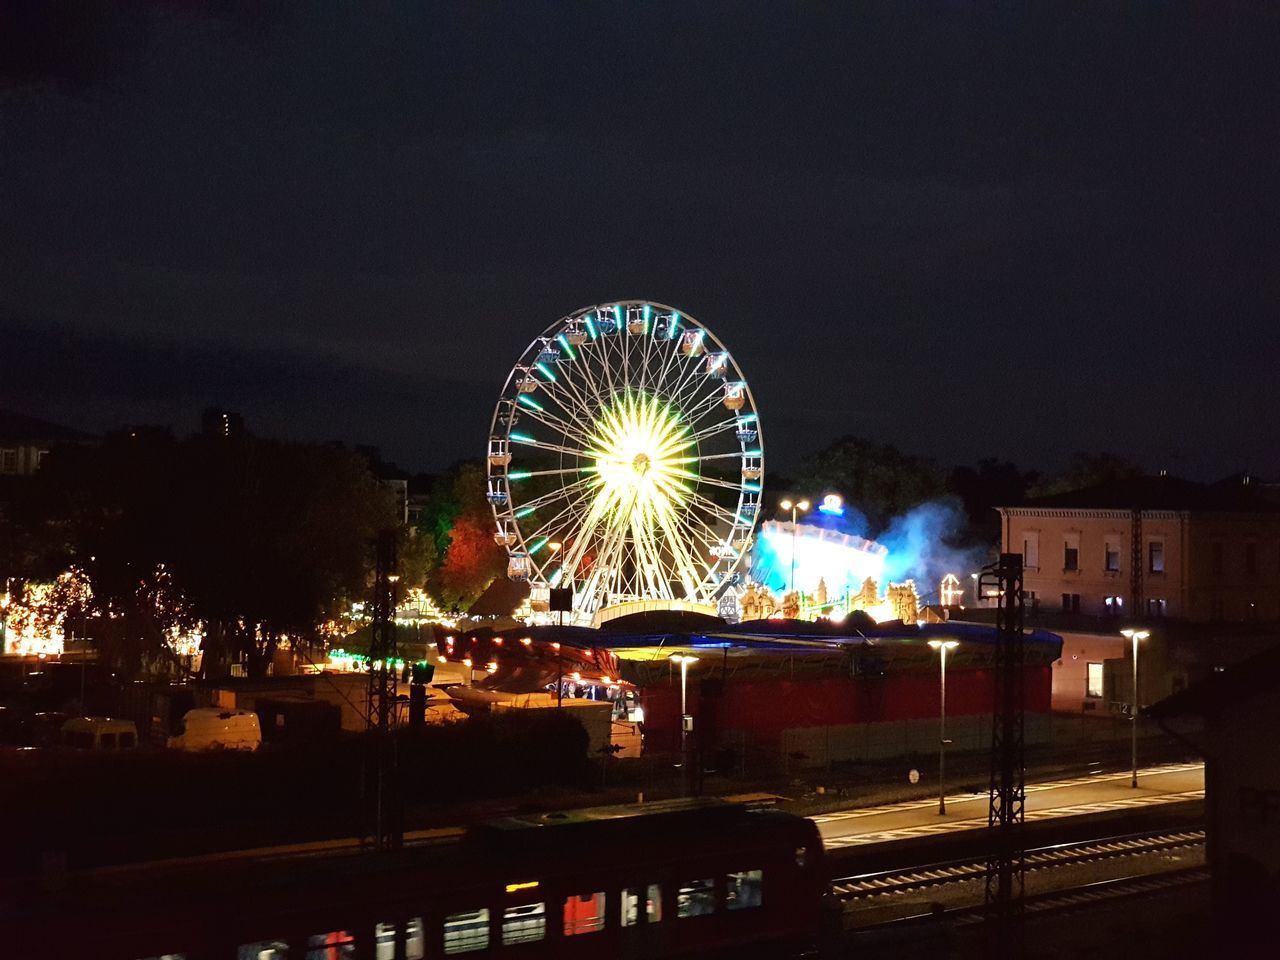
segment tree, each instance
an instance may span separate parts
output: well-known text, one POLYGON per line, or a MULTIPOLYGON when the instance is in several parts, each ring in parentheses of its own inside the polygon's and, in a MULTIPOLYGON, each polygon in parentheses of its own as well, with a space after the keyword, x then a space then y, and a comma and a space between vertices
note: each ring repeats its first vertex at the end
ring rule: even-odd
POLYGON ((903 453, 893 446, 848 435, 803 461, 795 479, 797 490, 811 491, 815 496, 830 491, 837 492, 867 517, 868 535, 873 536, 885 528, 893 517, 944 493, 943 477, 932 461, 903 453))
POLYGON ((116 627, 101 641, 117 644, 111 656, 131 670, 145 656, 161 650, 169 627, 183 617, 207 624, 205 665, 212 670, 234 653, 245 659, 250 674, 263 674, 283 636, 310 636, 317 623, 365 592, 375 533, 395 523, 393 497, 371 474, 363 457, 341 449, 240 438, 199 437, 177 443, 168 435, 134 431, 110 438, 99 447, 56 451, 40 479, 46 495, 38 513, 26 518, 29 528, 48 530, 53 551, 62 550, 64 563, 78 562, 91 580, 97 613, 110 614, 116 627))
POLYGON ((1047 496, 1140 476, 1143 470, 1134 462, 1122 456, 1106 452, 1093 453, 1077 452, 1072 456, 1066 469, 1057 474, 1043 479, 1029 488, 1028 495, 1032 497, 1047 496))
POLYGON ((1000 537, 1000 523, 996 507, 1018 505, 1024 500, 1030 487, 1037 482, 1038 476, 1035 472, 1023 472, 1013 463, 995 458, 984 458, 974 467, 961 465, 953 469, 947 481, 947 490, 961 500, 968 518, 971 539, 988 544, 997 542, 1000 537))

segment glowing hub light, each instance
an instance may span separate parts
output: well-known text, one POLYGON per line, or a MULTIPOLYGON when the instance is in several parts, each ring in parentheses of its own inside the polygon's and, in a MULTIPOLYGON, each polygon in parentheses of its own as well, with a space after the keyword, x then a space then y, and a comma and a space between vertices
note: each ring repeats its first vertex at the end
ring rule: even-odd
MULTIPOLYGON (((592 431, 588 453, 593 460, 595 493, 582 525, 584 530, 607 527, 652 550, 663 535, 674 541, 679 535, 679 515, 690 495, 685 480, 698 476, 687 468, 692 458, 686 454, 695 444, 681 415, 657 397, 640 391, 628 391, 603 410, 592 431)), ((640 564, 656 563, 656 558, 638 556, 640 564)))

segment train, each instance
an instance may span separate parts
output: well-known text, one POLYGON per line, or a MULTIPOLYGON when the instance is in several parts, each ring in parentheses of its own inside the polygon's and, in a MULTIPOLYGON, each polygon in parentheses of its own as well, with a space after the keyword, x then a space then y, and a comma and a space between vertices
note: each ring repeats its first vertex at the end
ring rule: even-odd
POLYGON ((805 818, 716 799, 695 798, 515 816, 480 823, 451 838, 406 844, 394 850, 327 849, 202 857, 86 871, 11 888, 0 911, 12 955, 103 960, 432 960, 436 958, 605 958, 807 956, 816 948, 828 876, 817 826, 805 818))

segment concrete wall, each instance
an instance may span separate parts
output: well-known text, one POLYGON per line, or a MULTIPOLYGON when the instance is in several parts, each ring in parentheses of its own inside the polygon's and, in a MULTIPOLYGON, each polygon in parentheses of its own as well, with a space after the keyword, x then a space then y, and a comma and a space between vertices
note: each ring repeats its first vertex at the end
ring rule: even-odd
POLYGON ((1104 679, 1106 672, 1105 661, 1124 657, 1127 649, 1127 641, 1117 634, 1058 631, 1063 640, 1062 657, 1052 665, 1052 683, 1051 704, 1054 712, 1081 713, 1104 713, 1107 709, 1107 693, 1104 683, 1103 696, 1095 699, 1087 696, 1087 672, 1089 663, 1103 664, 1104 679))

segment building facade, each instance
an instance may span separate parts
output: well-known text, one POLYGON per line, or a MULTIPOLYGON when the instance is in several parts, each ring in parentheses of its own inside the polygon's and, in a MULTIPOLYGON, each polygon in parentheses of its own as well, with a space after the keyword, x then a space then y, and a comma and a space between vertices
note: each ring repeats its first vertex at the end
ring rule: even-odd
POLYGON ((1246 477, 1224 484, 1204 485, 1164 476, 1139 478, 1033 500, 1019 506, 1001 508, 1003 551, 1024 556, 1024 586, 1030 606, 1091 617, 1130 621, 1172 618, 1201 622, 1280 622, 1280 507, 1267 490, 1246 477))

